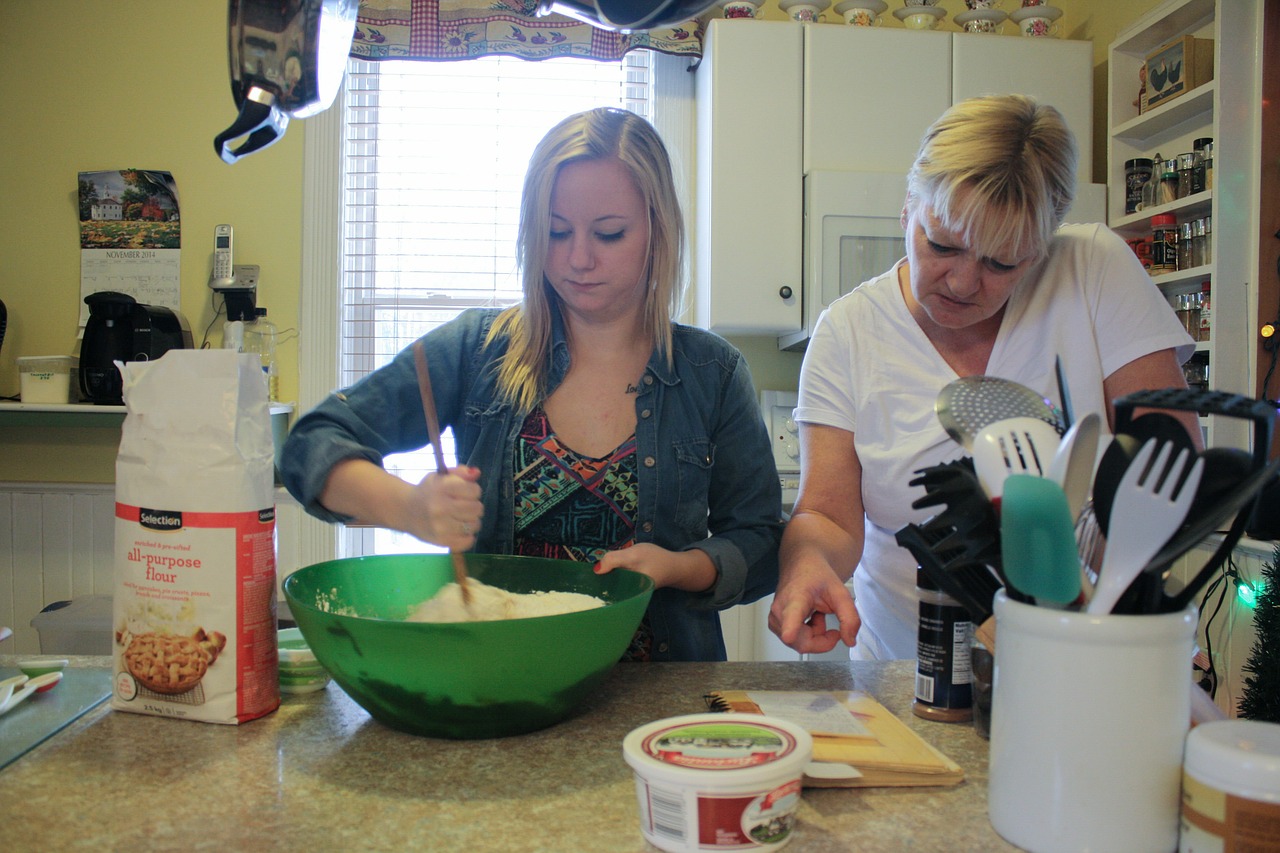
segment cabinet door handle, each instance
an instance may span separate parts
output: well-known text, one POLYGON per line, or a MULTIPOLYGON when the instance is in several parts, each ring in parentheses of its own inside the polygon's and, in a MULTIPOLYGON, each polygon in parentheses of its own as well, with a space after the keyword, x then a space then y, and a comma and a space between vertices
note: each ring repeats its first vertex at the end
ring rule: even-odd
POLYGON ((793 291, 791 287, 785 285, 780 288, 779 293, 780 297, 785 300, 791 298, 793 294, 793 291))

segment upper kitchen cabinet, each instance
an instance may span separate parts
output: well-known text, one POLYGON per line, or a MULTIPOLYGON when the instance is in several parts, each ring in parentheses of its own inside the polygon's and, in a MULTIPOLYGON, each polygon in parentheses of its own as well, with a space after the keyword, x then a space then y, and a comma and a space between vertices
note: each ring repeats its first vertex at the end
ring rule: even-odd
POLYGON ((1092 181, 1093 129, 1092 44, 1087 41, 1019 37, 999 38, 973 34, 956 34, 953 47, 952 95, 954 102, 986 94, 1009 93, 1025 94, 1057 108, 1076 137, 1079 155, 1077 178, 1083 185, 1092 181))
MULTIPOLYGON (((1263 0, 1169 0, 1120 33, 1109 48, 1108 111, 1108 221, 1113 229, 1131 241, 1144 241, 1152 236, 1154 216, 1173 216, 1178 243, 1185 225, 1195 231, 1207 225, 1203 253, 1172 252, 1176 269, 1153 274, 1154 280, 1172 301, 1184 294, 1199 294, 1208 282, 1212 321, 1188 367, 1190 381, 1218 390, 1252 396, 1254 384, 1251 372, 1256 347, 1258 268, 1257 236, 1259 219, 1261 42, 1263 0), (1137 159, 1174 159, 1195 151, 1196 140, 1212 139, 1212 160, 1202 179, 1187 191, 1147 199, 1137 210, 1126 212, 1126 164, 1137 159), (1148 55, 1184 36, 1213 41, 1212 74, 1183 62, 1158 66, 1160 78, 1147 80, 1148 87, 1165 89, 1182 76, 1186 91, 1140 111, 1141 75, 1148 55)), ((1248 447, 1250 426, 1240 419, 1213 416, 1205 426, 1212 446, 1248 447)), ((1158 181, 1163 170, 1156 167, 1153 175, 1158 181)))
POLYGON ((804 174, 819 170, 846 170, 905 173, 913 162, 924 132, 952 103, 952 34, 940 32, 827 25, 804 26, 804 174))
POLYGON ((904 174, 912 164, 924 131, 955 101, 976 95, 1015 92, 1029 94, 1060 108, 1081 143, 1080 175, 1086 182, 1091 174, 1092 100, 1091 46, 1088 42, 741 19, 712 19, 707 28, 704 56, 696 71, 697 159, 695 244, 695 323, 725 334, 778 335, 783 348, 802 348, 807 337, 805 300, 812 300, 804 251, 804 184, 806 174, 840 171, 904 174))
POLYGON ((694 264, 695 276, 695 324, 729 334, 780 334, 801 328, 801 247, 802 40, 800 23, 731 19, 711 20, 704 42, 704 56, 696 72, 697 134, 694 264))

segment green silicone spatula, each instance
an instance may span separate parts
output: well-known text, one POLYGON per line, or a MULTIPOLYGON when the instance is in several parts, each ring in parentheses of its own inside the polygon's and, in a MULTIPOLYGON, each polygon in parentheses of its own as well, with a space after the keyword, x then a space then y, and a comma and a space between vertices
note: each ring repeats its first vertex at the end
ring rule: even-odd
POLYGON ((1043 606, 1065 607, 1080 598, 1080 575, 1072 514, 1065 491, 1053 480, 1028 474, 1011 474, 1005 479, 1001 510, 1001 542, 1003 569, 1009 584, 1043 606))

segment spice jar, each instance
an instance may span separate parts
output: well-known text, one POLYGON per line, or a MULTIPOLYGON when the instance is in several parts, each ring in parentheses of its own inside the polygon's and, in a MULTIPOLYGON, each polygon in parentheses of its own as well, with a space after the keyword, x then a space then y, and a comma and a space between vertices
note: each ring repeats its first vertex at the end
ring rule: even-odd
POLYGON ((1126 191, 1125 214, 1133 214, 1142 208, 1143 198, 1143 186, 1151 180, 1153 168, 1153 161, 1148 158, 1135 158, 1125 162, 1126 191))
POLYGON ((1194 265, 1192 256, 1193 244, 1193 223, 1189 221, 1182 223, 1179 227, 1179 238, 1176 250, 1177 262, 1177 270, 1183 270, 1189 269, 1194 265))
POLYGON ((1193 193, 1193 174, 1199 155, 1194 152, 1178 154, 1177 161, 1177 173, 1178 177, 1177 198, 1185 198, 1193 193))
POLYGON ((1200 293, 1195 293, 1179 294, 1175 299, 1175 312, 1185 331, 1194 339, 1198 338, 1200 319, 1200 293))
POLYGON ((1202 218, 1190 223, 1192 227, 1191 234, 1190 262, 1193 267, 1209 264, 1209 256, 1208 235, 1206 229, 1206 220, 1202 218))
POLYGON ((1152 245, 1150 273, 1155 275, 1177 271, 1177 255, 1178 233, 1176 218, 1173 214, 1161 214, 1152 217, 1151 223, 1152 231, 1152 245))
POLYGON ((1158 193, 1157 204, 1161 205, 1171 203, 1178 199, 1178 181, 1177 162, 1176 158, 1163 161, 1158 193))
MULTIPOLYGON (((1193 142, 1193 149, 1201 154, 1201 161, 1198 168, 1202 176, 1198 183, 1201 191, 1213 189, 1214 185, 1213 176, 1214 139, 1206 137, 1198 139, 1193 142)), ((1193 176, 1193 184, 1197 183, 1193 176)))
POLYGON ((1201 291, 1199 332, 1197 336, 1197 341, 1206 342, 1211 341, 1212 323, 1212 317, 1210 293, 1211 289, 1211 282, 1207 280, 1202 283, 1201 291))
POLYGON ((1202 220, 1203 224, 1205 241, 1204 242, 1204 263, 1209 264, 1213 263, 1212 216, 1205 216, 1202 220))

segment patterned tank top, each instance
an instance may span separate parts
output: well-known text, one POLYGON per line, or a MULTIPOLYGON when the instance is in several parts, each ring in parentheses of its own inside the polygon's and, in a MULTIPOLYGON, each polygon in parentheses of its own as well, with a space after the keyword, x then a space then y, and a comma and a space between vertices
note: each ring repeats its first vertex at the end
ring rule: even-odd
MULTIPOLYGON (((634 544, 635 516, 638 502, 637 484, 636 439, 634 434, 603 458, 593 458, 577 453, 560 442, 540 405, 525 418, 516 447, 514 554, 595 563, 605 552, 622 549, 634 544)), ((622 659, 647 661, 652 640, 646 616, 622 659)))

